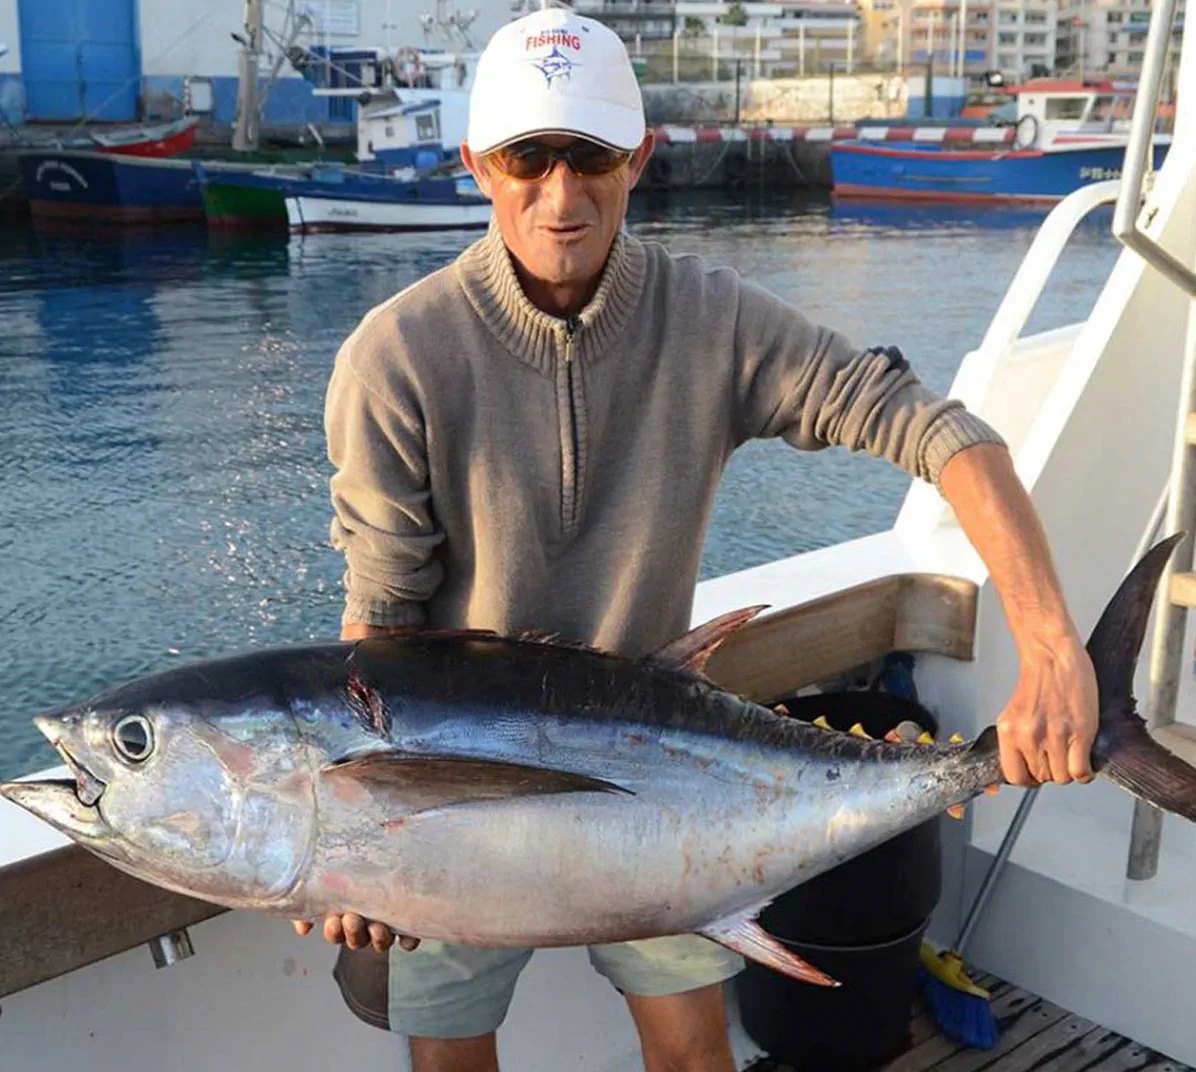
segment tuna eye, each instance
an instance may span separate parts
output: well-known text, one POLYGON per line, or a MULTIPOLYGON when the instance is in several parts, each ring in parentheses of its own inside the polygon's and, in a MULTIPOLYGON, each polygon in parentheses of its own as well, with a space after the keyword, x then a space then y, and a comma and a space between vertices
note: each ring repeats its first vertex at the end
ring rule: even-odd
POLYGON ((117 749, 123 757, 133 762, 141 762, 148 758, 154 747, 154 740, 152 728, 148 720, 140 715, 129 715, 118 721, 113 729, 113 739, 117 749))

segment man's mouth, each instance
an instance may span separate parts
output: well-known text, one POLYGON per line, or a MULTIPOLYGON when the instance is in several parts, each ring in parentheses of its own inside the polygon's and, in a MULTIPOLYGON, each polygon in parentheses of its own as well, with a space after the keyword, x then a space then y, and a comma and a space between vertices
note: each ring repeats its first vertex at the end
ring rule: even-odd
POLYGON ((583 223, 577 223, 575 224, 566 224, 546 225, 544 229, 553 236, 560 239, 565 239, 578 238, 589 231, 590 225, 583 223))

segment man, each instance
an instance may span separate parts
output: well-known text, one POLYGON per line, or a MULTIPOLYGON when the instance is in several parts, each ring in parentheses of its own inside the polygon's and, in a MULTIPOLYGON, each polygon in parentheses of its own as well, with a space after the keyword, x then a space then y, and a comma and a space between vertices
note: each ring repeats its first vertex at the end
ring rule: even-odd
MULTIPOLYGON (((326 413, 334 508, 333 541, 347 556, 344 638, 355 639, 414 625, 548 631, 635 656, 655 648, 687 629, 703 541, 720 473, 733 450, 750 438, 781 436, 800 450, 839 445, 881 456, 939 487, 987 565, 1004 602, 1022 660, 1019 684, 999 723, 1005 771, 1018 784, 1088 778, 1096 711, 1094 674, 1064 603, 1040 525, 997 434, 961 407, 924 389, 897 350, 859 350, 735 273, 634 240, 622 228, 630 191, 652 152, 637 84, 623 45, 609 29, 564 10, 548 8, 508 25, 493 37, 478 65, 463 159, 494 206, 492 230, 454 262, 371 312, 337 355, 326 413)), ((352 915, 324 920, 325 937, 360 952, 342 951, 336 974, 349 1005, 364 1019, 410 1037, 415 1072, 488 1072, 497 1068, 495 1036, 529 951, 466 949, 402 939, 407 951, 384 955, 395 938, 385 927, 352 915)), ((591 949, 592 962, 624 994, 640 1036, 647 1072, 730 1072, 734 1068, 723 1013, 722 983, 742 967, 738 957, 702 937, 684 936, 591 949)))

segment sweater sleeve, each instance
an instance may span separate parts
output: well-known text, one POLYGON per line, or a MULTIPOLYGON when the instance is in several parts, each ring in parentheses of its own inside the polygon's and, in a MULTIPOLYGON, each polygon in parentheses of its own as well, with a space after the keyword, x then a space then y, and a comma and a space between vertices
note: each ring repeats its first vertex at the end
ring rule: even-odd
POLYGON ((330 483, 334 517, 331 527, 331 543, 345 554, 346 603, 342 622, 386 626, 422 624, 426 619, 425 604, 442 580, 443 568, 434 552, 444 537, 432 515, 428 464, 422 416, 413 399, 400 400, 389 383, 385 397, 354 368, 354 347, 372 344, 351 336, 338 355, 326 397, 325 416, 328 456, 335 470, 330 483))
POLYGON ((923 385, 895 346, 858 350, 839 334, 814 323, 789 304, 754 284, 739 280, 736 326, 738 433, 740 440, 779 436, 798 449, 818 450, 835 445, 885 458, 915 477, 937 484, 943 466, 958 451, 980 442, 1004 443, 999 434, 957 400, 942 398, 923 385))

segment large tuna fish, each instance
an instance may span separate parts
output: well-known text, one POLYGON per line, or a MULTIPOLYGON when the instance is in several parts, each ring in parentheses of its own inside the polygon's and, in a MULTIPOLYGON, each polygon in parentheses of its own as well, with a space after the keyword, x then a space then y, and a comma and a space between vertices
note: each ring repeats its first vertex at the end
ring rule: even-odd
MULTIPOLYGON (((833 982, 770 939, 753 919, 779 893, 978 794, 1002 778, 993 729, 971 744, 938 746, 870 741, 801 723, 718 689, 699 673, 706 657, 754 608, 702 626, 648 660, 632 660, 552 642, 475 633, 429 634, 267 651, 172 669, 35 720, 74 773, 74 781, 8 782, 0 791, 122 870, 158 885, 223 905, 302 919, 351 910, 410 935, 478 945, 557 946, 698 932, 802 980, 833 982)), ((1132 674, 1158 577, 1176 541, 1174 537, 1150 551, 1120 587, 1088 642, 1099 682, 1101 721, 1093 765, 1118 784, 1167 810, 1196 820, 1196 771, 1153 742, 1132 707, 1132 674)))

